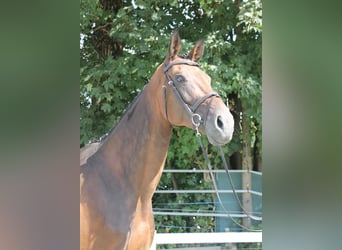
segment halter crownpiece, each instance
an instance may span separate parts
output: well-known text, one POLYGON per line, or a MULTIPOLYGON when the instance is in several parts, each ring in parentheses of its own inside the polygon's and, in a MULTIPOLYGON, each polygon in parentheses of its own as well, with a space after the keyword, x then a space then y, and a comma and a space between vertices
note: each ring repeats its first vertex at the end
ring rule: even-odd
POLYGON ((181 61, 175 62, 173 62, 166 65, 164 63, 164 73, 166 74, 169 69, 173 66, 176 65, 181 65, 179 64, 185 65, 183 64, 187 65, 200 67, 199 66, 199 64, 193 61, 189 60, 185 60, 187 59, 181 61))

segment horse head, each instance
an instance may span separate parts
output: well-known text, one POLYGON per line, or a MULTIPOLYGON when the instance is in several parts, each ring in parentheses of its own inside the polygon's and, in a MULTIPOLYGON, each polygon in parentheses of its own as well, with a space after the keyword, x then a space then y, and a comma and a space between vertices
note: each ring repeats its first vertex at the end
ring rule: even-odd
POLYGON ((165 81, 163 82, 164 102, 163 112, 166 119, 174 126, 185 126, 194 129, 198 132, 206 134, 210 143, 214 145, 223 145, 227 143, 232 139, 234 128, 234 122, 233 117, 229 110, 217 93, 214 92, 211 86, 211 78, 200 68, 198 63, 202 56, 204 51, 204 39, 199 40, 194 46, 186 58, 178 55, 181 48, 181 40, 177 31, 172 34, 167 54, 162 68, 164 73, 165 81))

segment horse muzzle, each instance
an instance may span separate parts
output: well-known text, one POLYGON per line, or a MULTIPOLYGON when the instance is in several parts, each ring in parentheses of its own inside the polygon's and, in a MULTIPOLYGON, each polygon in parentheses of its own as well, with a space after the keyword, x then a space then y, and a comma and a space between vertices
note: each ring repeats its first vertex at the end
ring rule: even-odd
POLYGON ((234 128, 234 120, 232 115, 227 107, 221 101, 222 106, 218 110, 217 106, 216 108, 210 107, 206 120, 205 125, 205 132, 210 143, 216 146, 220 145, 224 145, 230 142, 233 136, 234 128))

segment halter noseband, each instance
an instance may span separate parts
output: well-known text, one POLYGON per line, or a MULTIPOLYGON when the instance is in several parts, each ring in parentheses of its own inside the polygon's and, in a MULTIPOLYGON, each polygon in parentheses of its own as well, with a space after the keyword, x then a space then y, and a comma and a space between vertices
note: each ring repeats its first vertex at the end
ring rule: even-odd
MULTIPOLYGON (((171 87, 177 98, 184 107, 191 117, 192 124, 194 125, 197 132, 197 134, 199 134, 198 129, 199 125, 204 122, 199 114, 196 113, 197 108, 206 100, 212 97, 218 97, 219 95, 215 92, 210 92, 206 94, 197 100, 195 102, 193 105, 189 105, 184 99, 174 82, 168 73, 168 71, 172 66, 177 65, 186 65, 195 66, 199 67, 199 64, 190 60, 181 60, 183 61, 173 62, 169 64, 164 64, 164 68, 163 70, 169 86, 171 86, 171 87)), ((167 113, 166 94, 166 87, 164 83, 163 87, 164 91, 164 109, 166 120, 169 121, 167 113)), ((206 113, 206 116, 209 110, 209 106, 208 104, 208 109, 206 113)))

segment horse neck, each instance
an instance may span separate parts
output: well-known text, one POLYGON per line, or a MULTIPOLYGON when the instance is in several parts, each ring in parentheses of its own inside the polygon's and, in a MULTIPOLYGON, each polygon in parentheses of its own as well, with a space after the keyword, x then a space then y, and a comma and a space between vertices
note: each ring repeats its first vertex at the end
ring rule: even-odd
POLYGON ((158 184, 166 158, 172 130, 170 124, 164 118, 160 109, 162 94, 159 84, 155 83, 152 77, 151 81, 145 88, 136 101, 124 115, 119 123, 108 137, 101 150, 106 159, 106 167, 110 168, 110 172, 115 176, 126 182, 121 185, 128 185, 132 192, 136 192, 137 196, 150 200, 158 184))

